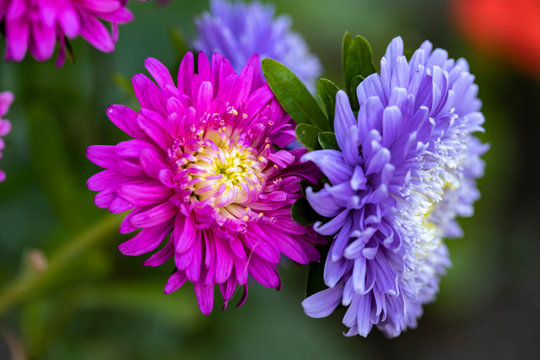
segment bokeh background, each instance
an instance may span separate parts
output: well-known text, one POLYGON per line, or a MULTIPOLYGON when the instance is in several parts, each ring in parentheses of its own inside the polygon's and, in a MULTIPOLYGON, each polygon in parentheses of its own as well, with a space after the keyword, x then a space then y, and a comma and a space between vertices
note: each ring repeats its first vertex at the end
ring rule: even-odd
MULTIPOLYGON (((520 47, 511 46, 540 28, 540 16, 527 27, 516 17, 513 39, 507 28, 483 38, 474 33, 512 21, 512 6, 501 18, 481 9, 470 20, 456 1, 416 0, 273 0, 279 14, 288 13, 293 19, 293 28, 304 36, 313 52, 322 60, 325 76, 340 82, 340 45, 344 31, 363 35, 371 42, 377 64, 391 38, 401 34, 407 47, 414 49, 425 39, 449 51, 451 57, 467 57, 481 91, 486 133, 479 136, 492 147, 484 157, 487 164, 485 177, 478 182, 483 198, 477 202, 475 217, 461 220, 466 237, 449 242, 453 267, 442 280, 438 301, 427 306, 418 327, 390 341, 374 329, 367 339, 343 337, 342 310, 327 319, 311 319, 304 315, 300 303, 303 299, 306 269, 287 262, 282 264, 283 289, 278 292, 253 283, 247 303, 240 309, 231 306, 223 312, 217 299, 213 314, 204 317, 198 310, 192 288, 188 283, 173 295, 163 296, 162 289, 172 268, 143 268, 143 258, 122 257, 115 247, 126 239, 117 232, 117 220, 93 205, 93 195, 85 186, 86 179, 99 169, 84 158, 88 144, 115 144, 126 136, 106 119, 105 108, 114 103, 136 106, 129 90, 129 77, 144 70, 143 60, 154 56, 176 72, 182 49, 180 35, 188 44, 194 35, 193 17, 207 9, 207 1, 174 0, 167 6, 129 1, 137 20, 120 28, 120 38, 114 54, 101 54, 79 38, 72 42, 77 62, 57 69, 52 60, 40 64, 30 58, 21 63, 0 62, 0 90, 12 90, 17 98, 7 116, 14 125, 0 164, 9 177, 0 186, 0 359, 324 359, 533 359, 540 354, 538 343, 540 315, 540 197, 537 185, 540 165, 539 136, 540 124, 540 65, 534 68, 534 48, 540 46, 539 37, 520 47), (7 289, 17 283, 13 297, 6 300, 7 289)), ((491 0, 509 4, 513 1, 491 0)))

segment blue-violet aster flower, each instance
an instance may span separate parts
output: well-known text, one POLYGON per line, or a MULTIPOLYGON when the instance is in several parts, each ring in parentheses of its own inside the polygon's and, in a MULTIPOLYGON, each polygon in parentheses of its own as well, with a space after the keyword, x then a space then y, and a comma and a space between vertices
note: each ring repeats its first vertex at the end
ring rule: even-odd
POLYGON ((247 4, 239 1, 231 2, 220 0, 212 0, 210 4, 211 12, 203 14, 200 18, 196 19, 196 25, 198 32, 198 37, 193 46, 207 53, 219 52, 229 59, 236 72, 242 69, 253 54, 258 54, 261 60, 265 58, 272 58, 282 63, 291 69, 304 83, 310 90, 314 90, 314 85, 321 72, 321 67, 317 58, 309 52, 307 45, 300 35, 290 30, 291 22, 290 17, 282 15, 274 19, 275 10, 273 6, 254 2, 247 4))
POLYGON ((329 316, 339 304, 348 307, 342 322, 350 329, 346 335, 367 335, 374 324, 388 336, 395 337, 408 327, 415 327, 422 312, 422 305, 433 300, 438 290, 439 277, 451 265, 443 238, 461 236, 462 232, 455 220, 456 216, 472 216, 472 204, 479 196, 475 180, 483 174, 483 161, 478 157, 488 149, 472 133, 483 130, 484 117, 479 111, 481 104, 477 97, 477 86, 465 60, 450 60, 445 50, 432 48, 431 43, 425 41, 408 62, 404 56, 402 39, 398 37, 391 42, 382 60, 380 74, 369 75, 356 89, 360 108, 357 117, 353 113, 346 92, 337 93, 335 117, 335 132, 339 149, 314 151, 304 155, 303 159, 315 162, 330 182, 320 191, 307 190, 309 204, 320 214, 333 219, 323 224, 316 224, 315 229, 321 234, 334 236, 325 264, 324 280, 328 288, 309 297, 303 303, 304 311, 311 317, 329 316))
MULTIPOLYGON (((4 140, 1 138, 6 135, 10 132, 11 128, 11 123, 6 119, 1 118, 9 111, 9 108, 14 99, 13 93, 6 91, 0 93, 0 158, 2 158, 2 151, 5 146, 4 140)), ((4 181, 6 177, 5 173, 0 168, 0 182, 4 181)))
POLYGON ((280 289, 280 279, 276 267, 282 254, 302 265, 320 257, 311 243, 317 242, 318 236, 313 230, 295 223, 290 216, 291 205, 301 196, 300 179, 315 183, 321 175, 315 164, 300 161, 305 150, 278 150, 294 140, 294 126, 291 119, 280 106, 267 84, 260 81, 258 56, 253 56, 240 74, 236 74, 228 61, 216 52, 210 62, 202 51, 198 58, 198 74, 194 73, 194 56, 188 52, 181 63, 176 85, 167 69, 156 59, 148 58, 145 64, 155 83, 141 73, 133 76, 133 86, 141 107, 138 112, 120 105, 112 105, 107 112, 111 121, 133 138, 113 146, 97 145, 88 147, 87 156, 92 162, 106 169, 87 180, 89 188, 100 193, 95 198, 96 205, 116 213, 131 210, 121 225, 120 232, 127 233, 142 229, 133 237, 118 247, 124 255, 140 255, 154 250, 164 242, 163 247, 143 263, 148 266, 160 266, 173 257, 176 269, 165 284, 165 293, 171 293, 188 281, 192 282, 201 311, 206 314, 212 312, 215 283, 219 286, 226 306, 238 286, 244 286, 243 302, 247 293, 248 274, 265 287, 280 289))

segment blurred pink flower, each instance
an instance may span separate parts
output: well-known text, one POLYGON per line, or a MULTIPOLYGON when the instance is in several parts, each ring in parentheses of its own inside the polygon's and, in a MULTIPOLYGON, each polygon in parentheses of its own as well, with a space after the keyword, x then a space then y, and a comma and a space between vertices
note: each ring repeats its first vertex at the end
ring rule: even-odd
POLYGON ((27 49, 37 61, 44 61, 50 58, 53 54, 56 43, 59 42, 60 46, 57 65, 61 66, 65 59, 65 39, 81 36, 93 46, 102 52, 110 52, 114 50, 115 42, 118 38, 118 30, 117 25, 127 23, 133 19, 133 15, 125 6, 125 1, 117 0, 0 0, 0 21, 4 21, 6 41, 6 60, 20 61, 25 57, 27 49), (110 22, 112 28, 111 33, 102 22, 110 22))
MULTIPOLYGON (((2 151, 5 145, 4 141, 3 141, 2 137, 9 133, 11 129, 11 125, 9 121, 2 118, 8 111, 10 106, 14 99, 13 93, 7 91, 0 93, 0 159, 2 156, 2 151)), ((0 168, 0 182, 4 181, 6 176, 4 172, 0 168)))

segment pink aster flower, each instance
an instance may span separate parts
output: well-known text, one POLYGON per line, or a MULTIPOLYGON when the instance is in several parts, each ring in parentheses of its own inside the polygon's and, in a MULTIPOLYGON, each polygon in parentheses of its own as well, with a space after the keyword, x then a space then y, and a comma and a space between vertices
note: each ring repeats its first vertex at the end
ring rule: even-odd
MULTIPOLYGON (((7 120, 2 118, 8 111, 10 106, 14 99, 13 93, 7 91, 0 93, 0 159, 2 156, 2 151, 5 145, 4 141, 1 137, 6 135, 10 132, 11 128, 11 123, 7 120)), ((0 182, 4 181, 6 177, 5 173, 0 169, 0 182)))
POLYGON ((155 83, 141 73, 133 76, 133 86, 141 107, 139 112, 120 105, 110 106, 107 113, 113 123, 133 138, 113 146, 97 145, 88 147, 87 156, 92 162, 106 169, 89 179, 88 188, 99 193, 95 199, 96 205, 116 213, 132 210, 123 221, 119 231, 126 233, 141 229, 134 237, 118 247, 124 255, 140 255, 154 250, 164 242, 163 247, 143 263, 148 266, 160 266, 172 257, 177 268, 165 285, 165 294, 179 289, 187 280, 192 282, 201 311, 207 315, 212 311, 215 284, 219 285, 226 306, 238 286, 244 286, 244 295, 239 305, 246 300, 248 275, 266 287, 280 289, 280 279, 276 267, 282 254, 300 264, 318 259, 319 255, 312 245, 318 239, 313 231, 294 222, 290 215, 291 204, 301 196, 300 179, 314 183, 320 175, 312 163, 301 163, 300 159, 306 150, 278 150, 294 140, 294 125, 275 98, 267 84, 263 83, 258 57, 254 56, 240 74, 236 75, 228 60, 215 53, 210 61, 202 51, 198 59, 198 74, 194 73, 194 57, 188 52, 181 63, 176 86, 167 68, 151 57, 144 62, 155 83))
POLYGON ((133 19, 132 13, 125 7, 125 3, 121 0, 0 0, 0 20, 5 22, 6 50, 5 56, 6 60, 21 61, 29 50, 33 57, 39 61, 44 61, 52 56, 57 40, 60 44, 57 66, 61 66, 65 59, 65 39, 81 36, 93 46, 103 52, 113 52, 118 35, 117 25, 127 23, 133 19), (107 29, 102 22, 111 22, 112 32, 107 29))

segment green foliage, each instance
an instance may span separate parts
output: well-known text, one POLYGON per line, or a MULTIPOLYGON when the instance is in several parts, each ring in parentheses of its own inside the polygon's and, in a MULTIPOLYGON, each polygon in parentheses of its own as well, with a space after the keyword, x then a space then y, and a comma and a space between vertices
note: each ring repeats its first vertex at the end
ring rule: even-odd
POLYGON ((357 35, 353 39, 350 33, 346 32, 343 39, 342 46, 342 67, 344 75, 345 85, 345 89, 349 97, 353 111, 357 111, 359 107, 356 96, 356 88, 364 78, 371 74, 376 72, 375 66, 373 65, 371 48, 367 40, 361 36, 357 35))
POLYGON ((318 135, 321 130, 317 127, 309 124, 302 123, 298 124, 295 130, 297 139, 306 149, 311 150, 315 150, 320 149, 318 141, 318 135))
POLYGON ((317 102, 309 92, 303 83, 284 65, 272 59, 267 58, 262 61, 262 67, 264 75, 271 89, 278 100, 285 110, 297 124, 311 124, 321 129, 328 129, 330 125, 326 116, 317 102))
POLYGON ((336 138, 335 133, 331 132, 320 132, 318 135, 318 141, 322 148, 325 149, 330 149, 339 150, 339 146, 338 146, 336 138))
POLYGON ((321 78, 318 83, 317 89, 318 95, 320 99, 325 105, 326 111, 330 126, 329 125, 329 130, 333 130, 336 95, 339 89, 333 82, 325 78, 321 78))
POLYGON ((321 216, 314 211, 309 204, 309 202, 304 198, 300 198, 294 202, 291 208, 291 216, 293 220, 302 225, 307 226, 313 225, 316 221, 321 220, 321 216))

